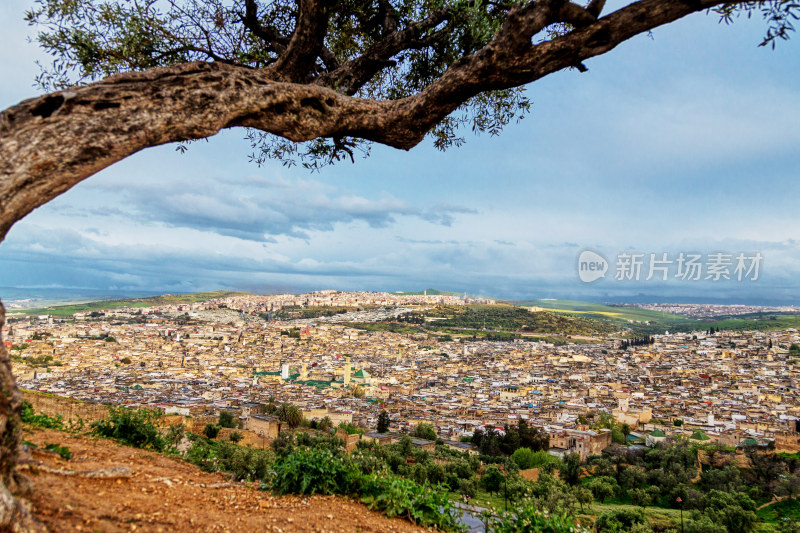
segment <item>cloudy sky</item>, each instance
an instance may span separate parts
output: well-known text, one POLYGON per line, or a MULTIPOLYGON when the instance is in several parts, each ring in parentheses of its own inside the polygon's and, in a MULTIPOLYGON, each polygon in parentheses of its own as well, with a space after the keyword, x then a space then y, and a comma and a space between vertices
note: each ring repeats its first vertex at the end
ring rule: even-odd
MULTIPOLYGON (((259 167, 248 162, 249 146, 240 130, 229 130, 180 154, 171 145, 144 151, 92 177, 16 224, 0 247, 0 287, 142 292, 182 292, 228 288, 265 292, 316 289, 415 290, 429 287, 511 298, 558 298, 603 301, 715 301, 800 304, 800 36, 771 50, 757 47, 765 28, 760 20, 722 26, 715 15, 697 15, 626 43, 608 55, 588 61, 589 73, 561 72, 527 87, 533 113, 498 137, 471 135, 464 146, 440 153, 427 142, 408 152, 375 146, 370 157, 325 168, 316 173, 272 163, 259 167), (578 279, 578 255, 588 249, 607 259, 607 275, 589 284, 578 279), (703 270, 700 281, 676 278, 679 253, 701 255, 703 270), (729 280, 706 279, 712 254, 730 256, 729 280), (761 256, 757 271, 736 280, 737 254, 761 256), (650 253, 671 261, 666 282, 657 274, 647 281, 650 253), (644 254, 639 279, 624 267, 625 255, 644 254)), ((4 0, 0 5, 0 27, 5 45, 0 50, 0 109, 37 94, 32 82, 44 57, 28 39, 31 34, 22 14, 32 0, 4 0)), ((14 297, 20 292, 0 288, 0 296, 14 297)))

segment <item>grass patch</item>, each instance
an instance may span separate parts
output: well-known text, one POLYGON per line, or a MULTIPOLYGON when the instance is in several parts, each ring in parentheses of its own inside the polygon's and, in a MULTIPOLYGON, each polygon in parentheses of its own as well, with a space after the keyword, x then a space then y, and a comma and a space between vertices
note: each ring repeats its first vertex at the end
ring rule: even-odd
POLYGON ((796 522, 800 522, 800 500, 795 499, 793 500, 784 500, 761 509, 757 512, 759 519, 767 523, 778 523, 784 520, 796 522))

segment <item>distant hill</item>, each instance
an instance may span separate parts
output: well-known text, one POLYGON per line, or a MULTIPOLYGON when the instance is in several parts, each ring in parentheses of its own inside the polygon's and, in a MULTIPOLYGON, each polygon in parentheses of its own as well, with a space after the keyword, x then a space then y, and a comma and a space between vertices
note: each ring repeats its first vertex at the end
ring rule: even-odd
POLYGON ((233 291, 216 291, 212 292, 206 292, 183 294, 167 294, 149 297, 113 300, 105 300, 92 302, 63 305, 57 305, 39 308, 22 309, 14 311, 29 314, 48 314, 56 316, 68 316, 78 312, 88 312, 109 309, 116 309, 124 307, 142 308, 160 305, 183 304, 194 303, 216 298, 221 298, 234 295, 242 295, 250 293, 233 291))
POLYGON ((445 306, 410 314, 402 318, 402 320, 440 331, 458 333, 466 333, 470 331, 483 331, 511 333, 570 335, 592 336, 609 334, 621 329, 611 323, 581 316, 576 316, 547 311, 529 312, 527 308, 506 304, 489 305, 445 306))

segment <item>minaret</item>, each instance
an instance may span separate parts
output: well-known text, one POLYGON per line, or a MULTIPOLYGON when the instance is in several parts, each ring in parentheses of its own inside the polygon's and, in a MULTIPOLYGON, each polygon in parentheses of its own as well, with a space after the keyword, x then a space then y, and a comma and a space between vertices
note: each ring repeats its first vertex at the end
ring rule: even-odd
POLYGON ((346 361, 344 373, 344 385, 347 386, 350 384, 351 374, 351 361, 350 357, 346 357, 346 361))
POLYGON ((300 378, 301 381, 305 381, 308 380, 307 362, 303 362, 302 364, 302 368, 300 378))

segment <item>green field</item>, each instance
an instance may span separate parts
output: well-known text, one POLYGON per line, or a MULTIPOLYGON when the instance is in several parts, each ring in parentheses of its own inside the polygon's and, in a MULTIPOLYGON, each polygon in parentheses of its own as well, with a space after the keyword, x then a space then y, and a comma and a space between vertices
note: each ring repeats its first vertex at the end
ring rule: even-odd
POLYGON ((760 509, 757 514, 760 520, 763 521, 762 527, 762 531, 776 531, 775 527, 780 523, 786 521, 797 523, 800 522, 800 500, 794 499, 792 500, 784 500, 760 509))
POLYGON ((519 305, 530 307, 534 306, 559 312, 567 312, 601 320, 613 321, 622 324, 626 324, 630 321, 637 322, 654 322, 679 326, 700 323, 701 321, 674 314, 635 308, 613 306, 595 303, 563 300, 529 300, 531 301, 515 302, 519 305))
POLYGON ((712 327, 723 330, 775 330, 791 328, 800 328, 800 315, 796 314, 760 313, 710 319, 697 319, 669 313, 636 308, 612 306, 601 304, 563 300, 530 300, 530 301, 515 302, 519 305, 531 307, 535 306, 561 313, 569 314, 609 322, 623 328, 630 328, 634 334, 657 334, 665 331, 676 332, 704 331, 712 327))
POLYGON ((97 311, 109 309, 117 309, 125 307, 140 308, 160 305, 185 304, 200 302, 211 299, 237 295, 242 295, 247 293, 231 291, 217 291, 175 295, 169 294, 151 297, 130 299, 110 300, 54 306, 43 308, 34 308, 15 311, 31 315, 47 314, 55 316, 70 316, 75 313, 97 311))

